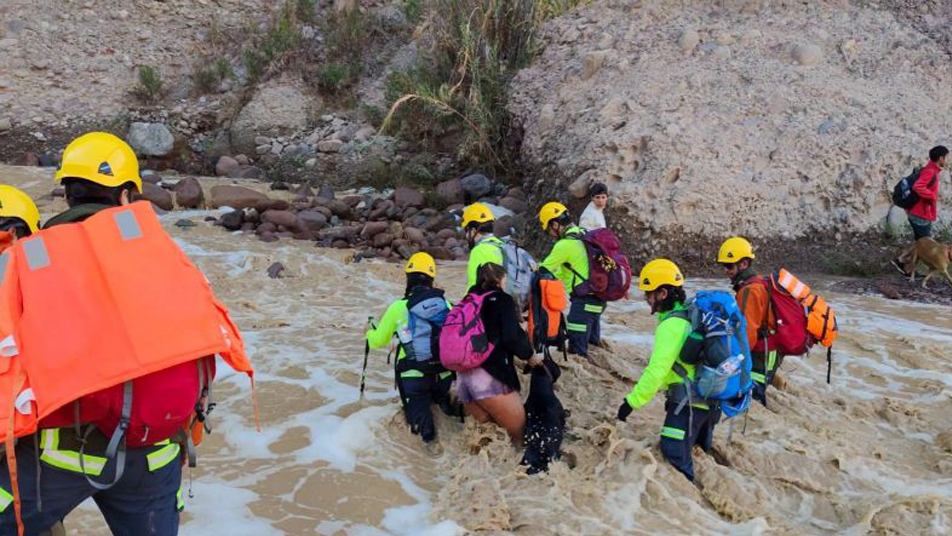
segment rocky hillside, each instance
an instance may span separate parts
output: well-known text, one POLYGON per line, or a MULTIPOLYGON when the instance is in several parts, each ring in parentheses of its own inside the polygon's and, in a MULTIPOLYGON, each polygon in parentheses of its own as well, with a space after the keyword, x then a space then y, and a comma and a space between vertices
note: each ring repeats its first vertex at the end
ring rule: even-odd
MULTIPOLYGON (((929 3, 890 2, 888 9, 843 1, 797 2, 732 1, 719 2, 603 0, 547 24, 545 52, 514 81, 511 108, 525 132, 521 152, 529 168, 528 187, 538 197, 584 195, 589 181, 605 181, 616 195, 611 217, 625 229, 628 241, 646 252, 659 246, 738 233, 758 238, 849 237, 877 228, 889 210, 888 192, 897 179, 925 161, 929 147, 952 142, 952 75, 948 45, 949 10, 929 3)), ((942 196, 944 221, 952 215, 952 186, 946 177, 942 196)))

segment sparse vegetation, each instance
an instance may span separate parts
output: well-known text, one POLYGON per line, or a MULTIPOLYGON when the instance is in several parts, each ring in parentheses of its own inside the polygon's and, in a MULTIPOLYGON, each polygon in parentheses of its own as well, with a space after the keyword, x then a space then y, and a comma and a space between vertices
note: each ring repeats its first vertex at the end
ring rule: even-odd
POLYGON ((335 93, 347 82, 350 77, 350 69, 349 65, 337 63, 328 63, 319 68, 317 76, 317 83, 319 88, 326 93, 335 93))
POLYGON ((211 65, 207 60, 203 60, 196 64, 194 68, 191 76, 193 91, 198 94, 206 94, 216 91, 223 80, 234 78, 234 72, 230 61, 226 58, 220 58, 211 65))
POLYGON ((304 23, 313 23, 315 15, 315 0, 296 0, 295 5, 295 15, 298 20, 304 23))
POLYGON ((165 95, 165 85, 160 72, 154 67, 147 65, 143 65, 138 68, 137 77, 138 80, 134 92, 143 101, 154 103, 160 100, 165 95))
POLYGON ((423 0, 404 0, 404 11, 408 21, 414 24, 418 23, 422 20, 424 11, 423 0))

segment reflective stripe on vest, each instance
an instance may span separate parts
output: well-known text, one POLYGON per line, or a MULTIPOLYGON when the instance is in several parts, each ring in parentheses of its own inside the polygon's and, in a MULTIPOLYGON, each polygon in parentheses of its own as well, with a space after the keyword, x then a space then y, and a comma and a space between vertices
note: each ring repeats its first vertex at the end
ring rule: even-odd
POLYGON ((61 469, 82 473, 85 467, 85 474, 93 476, 99 476, 108 460, 104 457, 93 456, 88 454, 83 455, 83 466, 80 465, 80 455, 78 451, 58 450, 59 434, 59 428, 41 430, 41 446, 42 452, 40 459, 48 464, 61 469))
POLYGON ((566 322, 566 326, 567 330, 575 332, 587 332, 587 324, 581 324, 566 322))
POLYGON ((180 452, 180 445, 177 443, 171 443, 168 439, 156 444, 156 446, 163 445, 162 447, 147 455, 148 468, 151 473, 165 466, 169 463, 177 458, 180 452))
POLYGON ((23 248, 29 269, 33 271, 44 268, 50 265, 50 257, 43 238, 38 236, 23 243, 23 248))
POLYGON ((9 261, 10 257, 9 252, 3 252, 0 256, 0 284, 4 281, 9 261))
POLYGON ((121 237, 126 241, 142 237, 142 232, 134 213, 130 210, 126 211, 118 212, 113 215, 121 237))
POLYGON ((676 440, 684 440, 685 436, 685 431, 677 428, 669 427, 666 426, 662 428, 661 436, 676 440))
POLYGON ((0 513, 4 512, 12 503, 14 498, 11 494, 4 489, 0 487, 0 513))
POLYGON ((177 492, 176 497, 176 507, 179 512, 184 511, 185 503, 183 489, 181 486, 177 492))
POLYGON ((806 298, 810 293, 810 288, 799 280, 789 272, 782 268, 778 273, 778 283, 793 296, 799 300, 806 298))
POLYGON ((761 384, 765 384, 766 383, 766 379, 765 375, 757 372, 751 372, 751 376, 752 380, 756 382, 761 384))

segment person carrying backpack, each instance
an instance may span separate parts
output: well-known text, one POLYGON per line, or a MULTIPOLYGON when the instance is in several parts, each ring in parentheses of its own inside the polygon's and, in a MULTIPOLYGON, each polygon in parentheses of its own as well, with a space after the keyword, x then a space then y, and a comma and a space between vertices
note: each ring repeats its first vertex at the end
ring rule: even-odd
MULTIPOLYGON (((937 206, 941 172, 947 165, 949 149, 940 145, 929 150, 929 163, 919 171, 918 177, 911 186, 910 200, 915 202, 906 209, 907 215, 915 240, 925 237, 930 237, 933 224, 937 218, 937 206)), ((914 243, 891 262, 906 278, 917 268, 905 266, 915 247, 914 243)))
POLYGON ((751 349, 753 364, 752 376, 754 383, 753 398, 766 406, 766 392, 785 356, 778 353, 777 349, 765 344, 769 333, 776 328, 775 314, 770 304, 765 278, 756 272, 752 265, 755 258, 751 243, 742 237, 735 236, 728 239, 722 244, 719 250, 717 261, 724 269, 736 294, 737 302, 746 319, 748 343, 751 349))
POLYGON ((715 427, 721 416, 720 408, 700 399, 692 400, 690 391, 691 385, 685 385, 685 377, 690 381, 695 380, 696 366, 681 360, 682 350, 692 330, 692 323, 684 316, 686 295, 683 289, 684 279, 678 265, 667 259, 655 259, 644 266, 639 277, 639 290, 645 291, 645 299, 651 309, 651 314, 659 314, 658 326, 655 331, 654 344, 647 366, 618 409, 618 420, 624 422, 633 411, 646 405, 660 389, 666 389, 665 418, 661 433, 660 448, 663 455, 670 463, 690 480, 694 479, 692 452, 694 446, 699 444, 707 453, 712 445, 715 427))
POLYGON ((440 365, 438 351, 439 333, 450 307, 441 290, 433 287, 436 274, 436 266, 434 258, 426 253, 421 252, 412 255, 406 266, 406 290, 403 298, 392 303, 377 324, 366 332, 367 349, 383 348, 397 335, 399 341, 395 367, 395 380, 400 396, 406 419, 412 433, 420 435, 425 444, 434 441, 436 437, 436 429, 430 406, 435 402, 448 416, 460 416, 459 408, 452 402, 449 392, 456 375, 440 365))
POLYGON ((478 345, 482 354, 478 364, 459 371, 457 381, 458 395, 466 410, 478 422, 492 421, 506 429, 514 443, 521 443, 526 422, 526 415, 519 392, 521 388, 515 365, 515 357, 526 360, 530 366, 538 366, 542 361, 541 356, 535 356, 527 334, 522 328, 513 297, 503 291, 506 283, 506 271, 500 264, 488 263, 478 267, 477 281, 457 308, 470 303, 478 305, 478 318, 460 317, 469 324, 452 331, 449 320, 441 342, 441 358, 447 363, 448 349, 477 345, 476 341, 445 340, 451 337, 463 337, 470 331, 481 339, 478 345))
POLYGON ((194 447, 200 440, 204 419, 213 406, 210 391, 217 353, 235 369, 252 374, 240 335, 210 291, 207 281, 163 230, 148 202, 130 203, 131 194, 142 190, 137 158, 130 146, 114 135, 96 132, 83 135, 67 145, 54 181, 64 185, 68 210, 48 221, 38 233, 33 208, 26 222, 33 232, 5 252, 3 306, 44 311, 42 316, 25 314, 3 319, 4 345, 16 342, 0 383, 29 382, 31 389, 22 393, 37 433, 23 436, 18 416, 10 415, 6 435, 18 437, 15 453, 7 451, 7 462, 0 471, 0 534, 15 534, 20 524, 28 535, 48 531, 88 497, 95 501, 114 535, 146 534, 175 536, 184 502, 181 481, 184 456, 194 466, 194 447), (164 345, 148 344, 155 338, 163 339, 164 345), (142 375, 140 368, 156 371, 142 375), (157 317, 156 309, 169 314, 157 317))
POLYGON ((566 207, 558 202, 549 202, 540 209, 539 217, 543 230, 557 240, 548 256, 542 261, 541 266, 560 279, 565 286, 566 294, 571 296, 571 304, 566 323, 569 342, 569 352, 587 357, 588 344, 601 345, 600 318, 607 303, 591 295, 580 295, 574 291, 588 280, 590 274, 588 253, 582 239, 585 234, 584 230, 574 225, 566 207))
POLYGON ((462 224, 470 249, 467 271, 467 289, 476 284, 476 275, 479 267, 487 263, 497 263, 507 270, 507 284, 504 290, 513 297, 520 312, 524 310, 528 304, 533 275, 537 268, 535 260, 510 237, 500 238, 493 234, 494 217, 489 207, 481 203, 475 203, 464 210, 462 224))

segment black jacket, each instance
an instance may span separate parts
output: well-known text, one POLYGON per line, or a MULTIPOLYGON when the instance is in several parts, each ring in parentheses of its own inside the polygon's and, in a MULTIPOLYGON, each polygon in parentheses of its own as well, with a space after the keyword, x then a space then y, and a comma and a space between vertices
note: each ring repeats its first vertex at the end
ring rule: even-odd
MULTIPOLYGON (((520 383, 515 367, 514 356, 526 360, 533 356, 533 351, 527 333, 521 328, 514 300, 507 294, 499 290, 495 290, 484 300, 481 312, 481 316, 488 339, 495 346, 491 354, 481 366, 485 370, 496 379, 516 391, 520 391, 520 383)), ((484 294, 487 290, 475 286, 469 290, 478 294, 484 294)))

